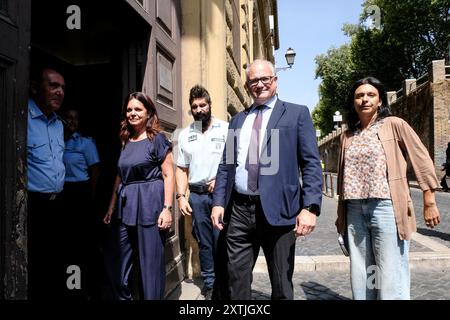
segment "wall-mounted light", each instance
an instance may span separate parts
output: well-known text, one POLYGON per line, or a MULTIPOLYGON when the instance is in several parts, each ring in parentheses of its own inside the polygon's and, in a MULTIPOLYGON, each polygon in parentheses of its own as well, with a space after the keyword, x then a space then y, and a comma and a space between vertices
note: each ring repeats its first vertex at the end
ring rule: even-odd
POLYGON ((292 48, 288 48, 288 49, 285 55, 286 61, 290 68, 294 63, 296 54, 295 52, 292 48))
POLYGON ((276 71, 291 69, 294 63, 296 54, 294 50, 290 47, 289 47, 285 54, 285 58, 288 65, 289 66, 283 67, 276 67, 276 71))
POLYGON ((271 31, 274 29, 274 17, 273 15, 269 15, 269 27, 271 31))

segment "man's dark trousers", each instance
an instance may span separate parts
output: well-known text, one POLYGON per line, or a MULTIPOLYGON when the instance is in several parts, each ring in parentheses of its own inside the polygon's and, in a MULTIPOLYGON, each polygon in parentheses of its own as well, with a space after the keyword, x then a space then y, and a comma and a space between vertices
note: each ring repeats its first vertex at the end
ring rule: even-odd
POLYGON ((216 252, 217 240, 220 232, 212 226, 211 217, 210 219, 212 208, 212 194, 208 193, 198 193, 191 191, 189 198, 189 203, 192 209, 192 219, 194 235, 198 242, 199 246, 199 252, 201 275, 204 282, 205 289, 212 289, 215 281, 214 262, 214 257, 216 252))
POLYGON ((252 272, 261 247, 263 248, 268 268, 269 275, 272 287, 272 300, 293 300, 293 288, 292 279, 295 255, 295 242, 294 225, 282 226, 271 226, 266 219, 258 196, 246 196, 234 192, 231 199, 232 203, 232 211, 226 236, 227 242, 229 285, 230 299, 235 300, 251 300, 251 292, 252 272))
POLYGON ((28 236, 28 298, 32 300, 46 300, 63 299, 63 292, 67 291, 66 281, 68 276, 64 261, 61 257, 64 253, 65 248, 59 248, 60 239, 65 227, 61 218, 64 213, 60 211, 60 205, 58 197, 50 194, 32 192, 28 192, 28 224, 27 228, 28 236))

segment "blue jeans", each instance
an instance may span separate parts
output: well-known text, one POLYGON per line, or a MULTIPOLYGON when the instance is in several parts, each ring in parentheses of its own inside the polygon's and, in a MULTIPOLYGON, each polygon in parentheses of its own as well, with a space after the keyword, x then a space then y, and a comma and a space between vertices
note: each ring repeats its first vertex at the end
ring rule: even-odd
POLYGON ((349 244, 352 294, 354 300, 410 300, 409 242, 409 241, 399 239, 391 199, 363 199, 361 200, 347 200, 347 228, 349 244))
POLYGON ((212 194, 200 194, 191 192, 189 198, 189 202, 192 209, 192 214, 193 232, 198 242, 201 274, 205 288, 212 289, 215 281, 214 260, 219 232, 217 229, 213 228, 212 222, 210 217, 212 209, 212 194))

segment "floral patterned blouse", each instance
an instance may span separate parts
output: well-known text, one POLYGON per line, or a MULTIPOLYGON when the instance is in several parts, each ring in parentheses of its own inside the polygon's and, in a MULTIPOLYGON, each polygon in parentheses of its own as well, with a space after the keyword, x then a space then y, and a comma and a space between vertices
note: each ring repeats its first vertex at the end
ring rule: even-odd
POLYGON ((344 159, 344 172, 343 177, 344 199, 363 199, 374 198, 391 199, 387 177, 386 157, 381 143, 378 138, 377 132, 384 120, 376 121, 376 122, 368 128, 362 131, 359 129, 355 131, 350 145, 345 152, 344 159))

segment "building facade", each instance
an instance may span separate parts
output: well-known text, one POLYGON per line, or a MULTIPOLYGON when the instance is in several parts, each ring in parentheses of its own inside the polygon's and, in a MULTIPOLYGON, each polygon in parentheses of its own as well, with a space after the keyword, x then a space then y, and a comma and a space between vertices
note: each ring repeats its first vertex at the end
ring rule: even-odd
MULTIPOLYGON (((201 84, 210 91, 212 102, 212 112, 214 116, 223 120, 229 120, 232 116, 248 107, 252 102, 249 94, 245 87, 245 69, 253 59, 264 58, 274 62, 274 50, 279 48, 277 14, 277 2, 270 0, 259 1, 253 0, 192 0, 182 2, 182 34, 181 39, 182 63, 182 123, 184 127, 193 121, 189 113, 189 89, 196 84, 201 84)), ((187 276, 192 278, 199 275, 198 247, 191 234, 192 225, 191 218, 187 217, 185 221, 186 256, 187 260, 186 268, 187 276)))

